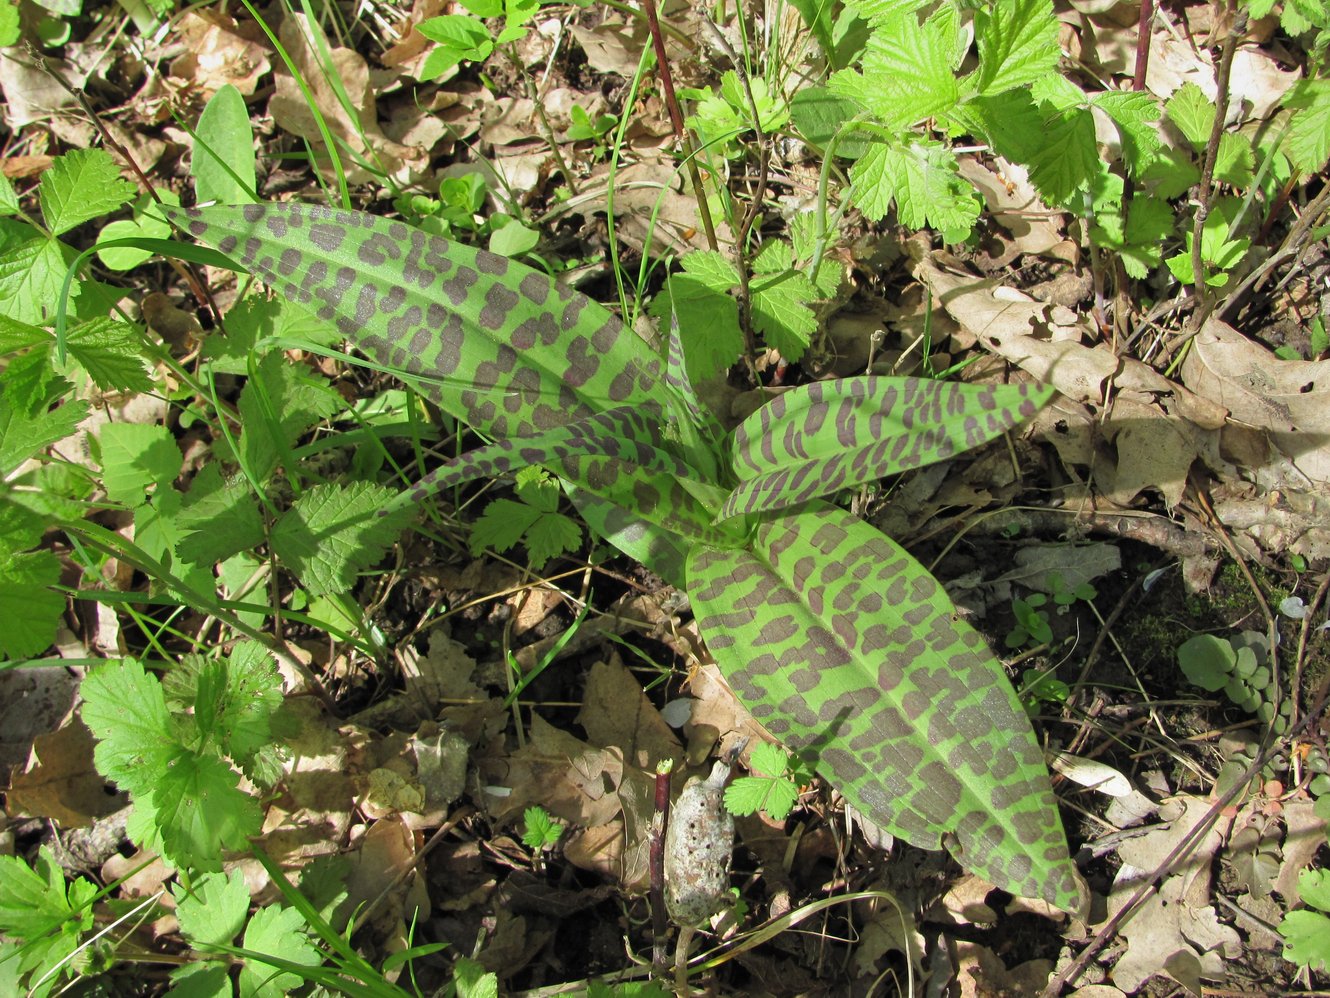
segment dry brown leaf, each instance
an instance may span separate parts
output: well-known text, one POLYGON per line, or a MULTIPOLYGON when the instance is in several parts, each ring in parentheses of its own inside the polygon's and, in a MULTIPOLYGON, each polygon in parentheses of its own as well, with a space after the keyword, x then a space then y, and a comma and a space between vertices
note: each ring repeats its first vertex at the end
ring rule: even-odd
POLYGON ((570 29, 573 36, 586 54, 588 66, 599 73, 613 73, 630 80, 635 74, 644 49, 650 41, 646 26, 641 18, 634 18, 625 22, 621 19, 608 17, 590 29, 575 25, 570 29))
POLYGON ((623 777, 624 764, 618 748, 597 748, 552 725, 533 713, 527 744, 497 764, 507 771, 501 779, 511 792, 505 797, 491 798, 489 810, 501 822, 536 803, 569 824, 587 826, 605 825, 620 813, 620 803, 616 792, 623 777))
POLYGON ((414 0, 409 15, 395 26, 401 40, 384 52, 379 58, 380 64, 390 67, 407 67, 408 75, 414 75, 411 71, 433 46, 432 42, 419 32, 415 30, 415 26, 432 17, 442 14, 448 6, 449 0, 414 0))
MULTIPOLYGON (((334 46, 324 40, 332 64, 325 70, 311 32, 323 29, 310 25, 303 14, 288 14, 278 34, 308 87, 314 103, 335 139, 343 145, 340 150, 350 183, 366 182, 377 177, 346 155, 347 147, 376 164, 380 170, 404 184, 413 182, 428 167, 428 150, 400 145, 386 138, 378 123, 369 69, 363 57, 353 50, 334 46), (353 107, 347 110, 326 76, 336 74, 353 107)), ((275 74, 276 88, 267 108, 278 126, 310 142, 316 148, 323 148, 322 132, 305 96, 292 74, 283 68, 275 74)))
POLYGON ((80 72, 67 61, 45 56, 45 68, 37 66, 33 59, 16 46, 0 48, 0 92, 4 97, 0 110, 10 134, 17 134, 22 127, 30 123, 55 116, 76 104, 75 96, 57 81, 57 76, 78 89, 86 85, 89 74, 80 72))
POLYGON ((350 854, 351 866, 345 880, 348 897, 345 903, 349 910, 358 910, 360 906, 380 902, 372 911, 369 922, 387 936, 406 924, 422 922, 429 917, 430 901, 424 878, 415 870, 416 856, 415 834, 399 816, 374 822, 359 841, 357 849, 350 854))
POLYGON ((95 819, 112 813, 122 805, 121 797, 107 792, 105 779, 97 772, 93 764, 94 739, 80 717, 72 716, 62 727, 51 733, 35 737, 27 767, 22 771, 13 773, 7 793, 7 809, 10 814, 54 819, 65 829, 87 826, 95 819))
POLYGON ((1053 969, 1052 960, 1033 960, 1009 969, 991 949, 974 942, 958 941, 956 945, 956 980, 961 998, 994 998, 1007 995, 1037 995, 1047 983, 1053 969))
POLYGON ((254 95, 260 79, 272 68, 267 56, 268 47, 255 39, 242 34, 234 19, 219 11, 202 7, 189 10, 176 23, 177 38, 185 45, 186 52, 171 63, 170 75, 178 80, 188 82, 207 99, 224 85, 231 84, 245 96, 254 95))
POLYGON ((1050 211, 1040 199, 1025 170, 1000 158, 996 159, 997 173, 970 155, 958 158, 959 172, 979 189, 995 221, 1012 236, 1015 245, 1022 253, 1040 255, 1059 244, 1063 238, 1063 216, 1050 211))
POLYGON ((617 654, 612 654, 608 660, 594 663, 588 677, 582 708, 577 717, 593 744, 617 746, 622 749, 626 761, 645 771, 654 771, 659 762, 669 759, 677 764, 682 758, 682 748, 677 738, 643 691, 640 681, 625 667, 617 654))
MULTIPOLYGON (((1226 959, 1235 957, 1241 950, 1241 939, 1231 927, 1221 924, 1211 903, 1212 863, 1224 840, 1219 827, 1212 827, 1201 839, 1195 850, 1164 879, 1158 891, 1140 908, 1121 930, 1128 947, 1110 972, 1114 984, 1131 994, 1150 977, 1162 972, 1199 996, 1201 979, 1223 979, 1226 959)), ((1201 798, 1185 797, 1169 802, 1160 814, 1167 820, 1139 836, 1125 841, 1119 849, 1122 862, 1107 903, 1107 915, 1115 915, 1180 842, 1203 820, 1211 805, 1201 798)))
POLYGON ((1296 799, 1285 802, 1283 813, 1285 832, 1282 848, 1282 863, 1272 886, 1289 905, 1297 895, 1297 881, 1299 873, 1308 865, 1325 843, 1327 828, 1326 823, 1314 813, 1314 801, 1308 799, 1296 799))
POLYGON ((74 705, 79 679, 68 670, 53 668, 14 668, 0 671, 0 766, 4 772, 25 765, 37 737, 57 730, 64 724, 74 705))
POLYGON ((1284 361, 1222 321, 1211 317, 1196 336, 1181 368, 1182 381, 1193 391, 1230 411, 1232 420, 1263 431, 1285 460, 1269 461, 1265 467, 1252 468, 1263 487, 1322 488, 1330 483, 1330 361, 1284 361))

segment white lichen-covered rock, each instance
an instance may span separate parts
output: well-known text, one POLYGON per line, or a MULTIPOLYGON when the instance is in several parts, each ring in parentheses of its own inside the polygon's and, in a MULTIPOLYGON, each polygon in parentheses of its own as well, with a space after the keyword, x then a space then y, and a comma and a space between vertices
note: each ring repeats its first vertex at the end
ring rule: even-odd
POLYGON ((727 902, 734 835, 734 820, 723 804, 724 788, 731 766, 717 761, 706 779, 696 776, 689 779, 673 809, 666 835, 664 862, 666 907, 672 919, 681 926, 700 926, 727 902))

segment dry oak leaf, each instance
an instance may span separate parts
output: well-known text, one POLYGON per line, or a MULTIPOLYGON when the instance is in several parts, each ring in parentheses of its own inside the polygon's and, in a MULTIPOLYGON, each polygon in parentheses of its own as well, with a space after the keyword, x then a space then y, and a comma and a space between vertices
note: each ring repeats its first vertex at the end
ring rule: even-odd
POLYGON ((234 85, 244 97, 255 94, 259 80, 271 70, 266 47, 255 40, 244 36, 234 20, 222 13, 204 8, 198 8, 182 15, 177 24, 177 36, 186 48, 186 52, 171 63, 170 74, 173 78, 191 83, 205 98, 210 97, 226 84, 234 85))
POLYGON ((87 826, 95 819, 110 814, 122 806, 123 798, 107 792, 105 779, 97 772, 93 764, 94 739, 78 715, 71 715, 63 726, 51 733, 38 735, 33 742, 31 756, 25 769, 13 772, 7 794, 7 809, 10 814, 53 819, 66 829, 87 826))
POLYGON ((1283 360, 1219 319, 1210 318, 1194 339, 1181 370, 1182 381, 1193 391, 1228 410, 1233 421, 1262 431, 1284 460, 1267 463, 1267 468, 1253 468, 1262 486, 1304 488, 1310 485, 1322 490, 1330 481, 1330 361, 1283 360))

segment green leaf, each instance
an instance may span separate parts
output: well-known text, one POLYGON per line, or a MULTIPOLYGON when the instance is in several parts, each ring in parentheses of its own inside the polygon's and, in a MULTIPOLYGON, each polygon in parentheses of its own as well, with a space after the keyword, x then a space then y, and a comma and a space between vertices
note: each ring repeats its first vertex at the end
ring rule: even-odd
POLYGON ((81 711, 83 721, 98 740, 95 752, 95 763, 100 773, 137 797, 150 795, 179 746, 174 736, 161 685, 144 671, 142 665, 133 658, 97 666, 82 681, 80 692, 84 702, 81 711))
POLYGON ((1208 142, 1216 111, 1215 105, 1195 83, 1188 82, 1182 85, 1167 101, 1165 107, 1166 117, 1191 144, 1197 150, 1203 149, 1208 142))
POLYGON ((21 552, 8 554, 0 550, 0 618, 6 622, 0 629, 0 655, 7 659, 19 659, 39 655, 53 643, 66 603, 65 597, 52 588, 59 582, 61 568, 58 558, 50 551, 21 552))
POLYGON ((303 308, 285 299, 268 297, 260 294, 248 296, 235 304, 225 315, 225 335, 219 330, 210 332, 204 340, 203 353, 215 373, 245 374, 249 371, 249 354, 265 354, 273 348, 276 338, 297 342, 304 341, 313 347, 332 346, 341 341, 342 335, 333 324, 319 319, 303 308))
POLYGON ((73 400, 48 411, 44 406, 39 412, 29 415, 16 406, 10 396, 11 386, 7 386, 0 394, 0 475, 6 476, 27 459, 51 444, 61 440, 73 433, 79 424, 87 416, 88 404, 87 400, 73 400))
POLYGON ((1302 870, 1299 874, 1298 891, 1300 899, 1305 903, 1324 912, 1330 912, 1330 871, 1320 870, 1302 870))
MULTIPOLYGON (((303 917, 297 909, 269 905, 256 911, 245 931, 242 948, 255 953, 268 954, 294 964, 307 967, 318 967, 324 960, 309 938, 303 917)), ((302 984, 302 978, 294 972, 280 971, 256 959, 247 957, 242 967, 239 980, 240 998, 284 998, 292 990, 302 984)))
POLYGON ((1193 636, 1177 648, 1177 655, 1179 665, 1189 681, 1207 691, 1216 692, 1228 683, 1236 661, 1236 654, 1231 643, 1215 635, 1204 634, 1193 636))
MULTIPOLYGON (((666 294, 660 295, 652 302, 651 313, 662 321, 677 320, 683 342, 683 351, 690 380, 700 383, 726 370, 736 361, 743 349, 743 336, 739 327, 737 303, 733 297, 716 286, 725 272, 703 260, 698 262, 702 272, 670 275, 666 294)), ((684 258, 685 264, 695 256, 708 256, 694 252, 684 258)))
POLYGON ((1279 931, 1284 940, 1283 958, 1289 962, 1316 970, 1330 969, 1330 918, 1319 912, 1307 910, 1288 912, 1280 923, 1279 931))
MULTIPOLYGON (((169 225, 154 212, 157 202, 145 194, 136 201, 132 219, 114 221, 104 226, 99 233, 97 239, 99 246, 115 240, 128 239, 168 239, 172 231, 169 225)), ((97 251, 98 259, 110 269, 121 271, 129 270, 145 262, 155 254, 154 250, 128 246, 106 246, 97 251)), ((179 204, 179 196, 176 192, 163 190, 158 196, 171 204, 179 204)))
POLYGON ((750 287, 752 319, 755 329, 788 361, 795 362, 801 359, 817 327, 816 317, 809 303, 818 296, 810 280, 801 272, 790 269, 769 278, 754 281, 750 287))
POLYGON ((1139 178, 1156 159, 1161 145, 1157 124, 1162 112, 1156 100, 1149 93, 1111 91, 1093 95, 1091 104, 1103 110, 1117 126, 1123 145, 1124 160, 1131 176, 1139 178))
POLYGON ((265 356, 241 393, 238 408, 243 429, 240 440, 242 463, 248 475, 256 482, 265 482, 302 434, 309 428, 338 410, 343 401, 324 383, 316 382, 286 360, 284 355, 274 352, 265 356))
POLYGON ((529 228, 510 218, 505 224, 497 225, 499 216, 491 217, 492 230, 490 236, 488 248, 491 252, 507 257, 516 257, 535 248, 539 242, 539 233, 534 229, 529 228))
POLYGON ((834 53, 835 47, 832 35, 833 19, 832 21, 833 0, 790 0, 790 4, 798 13, 829 59, 834 53))
POLYGON ((57 240, 38 237, 13 247, 0 256, 0 306, 10 318, 23 322, 42 323, 53 319, 68 266, 74 255, 69 248, 57 240))
POLYGON ((1096 244, 1106 249, 1114 250, 1120 255, 1125 270, 1131 277, 1142 279, 1162 261, 1163 245, 1172 234, 1175 222, 1172 208, 1165 200, 1153 198, 1137 197, 1132 200, 1125 228, 1119 211, 1103 210, 1095 212, 1091 232, 1096 244))
POLYGON ((172 998, 234 998, 234 985, 230 977, 228 966, 223 963, 196 961, 174 968, 169 974, 172 985, 169 994, 172 998))
POLYGON ((538 806, 533 806, 526 809, 523 816, 524 829, 522 835, 522 842, 535 851, 551 847, 557 843, 563 832, 563 826, 552 819, 548 812, 538 806))
POLYGON ((201 202, 212 201, 230 205, 256 201, 256 171, 253 133, 246 104, 239 90, 230 84, 225 84, 210 98, 201 115, 197 127, 190 169, 195 181, 196 199, 201 202))
POLYGON ((246 850, 249 838, 258 834, 262 823, 262 811, 254 798, 238 789, 239 775, 215 755, 201 755, 178 748, 166 761, 166 765, 158 775, 150 797, 156 825, 160 835, 163 855, 172 865, 208 871, 220 870, 223 850, 246 850))
POLYGON ((858 102, 834 93, 826 86, 802 87, 791 99, 790 110, 795 127, 807 142, 822 149, 828 149, 834 136, 841 135, 835 146, 836 155, 852 159, 861 155, 867 145, 862 134, 844 126, 856 116, 859 109, 858 102))
POLYGON ((1067 910, 1077 910, 1080 894, 1039 745, 1001 665, 959 615, 936 580, 901 547, 849 513, 815 501, 799 511, 760 523, 747 550, 695 546, 688 563, 689 590, 702 634, 728 682, 759 722, 806 758, 864 815, 919 848, 948 848, 964 867, 1016 895, 1042 898, 1067 910))
POLYGON ((1254 158, 1250 141, 1243 135, 1226 132, 1221 134, 1213 174, 1216 181, 1229 184, 1240 189, 1245 188, 1252 182, 1254 158))
POLYGON ((228 874, 217 872, 206 874, 196 880, 188 892, 181 884, 173 885, 172 890, 177 902, 176 913, 181 932, 195 950, 230 945, 244 926, 250 903, 250 894, 242 871, 237 869, 228 874))
POLYGON ((458 960, 454 968, 454 982, 457 992, 458 998, 499 998, 497 975, 491 972, 487 972, 484 966, 476 961, 463 957, 458 960))
POLYGON ((1028 160, 1032 182, 1049 201, 1058 204, 1070 204, 1074 195, 1084 190, 1100 166, 1100 157, 1097 149, 1092 114, 1086 109, 1072 109, 1052 114, 1043 121, 1043 141, 1028 160))
POLYGON ((921 25, 914 13, 890 15, 878 20, 862 59, 862 75, 849 70, 833 74, 828 84, 832 91, 859 103, 890 127, 901 128, 950 110, 958 100, 959 90, 954 70, 964 52, 953 8, 942 6, 921 25))
POLYGON ((103 391, 152 392, 155 386, 145 366, 144 359, 145 348, 141 332, 131 324, 103 317, 91 319, 76 325, 68 331, 67 346, 70 355, 87 373, 90 379, 103 391))
POLYGON ((64 875, 49 847, 41 845, 35 869, 16 856, 0 856, 0 932, 26 940, 34 940, 57 931, 70 919, 75 919, 74 930, 87 930, 93 926, 92 908, 70 903, 92 886, 81 878, 74 878, 67 893, 64 875))
POLYGON ((278 520, 272 531, 271 544, 276 557, 293 571, 312 595, 347 592, 354 584, 358 573, 380 561, 403 527, 406 517, 400 513, 380 516, 393 495, 387 488, 359 481, 346 486, 329 484, 312 487, 278 520))
MULTIPOLYGON (((7 47, 15 45, 21 37, 21 29, 20 18, 17 4, 11 0, 4 0, 0 5, 0 47, 7 47)), ((7 177, 3 183, 8 183, 7 177)))
POLYGON ((975 31, 980 63, 973 82, 978 93, 992 95, 1035 81, 1044 75, 1055 71, 1059 57, 1058 26, 1051 0, 1000 0, 986 7, 979 7, 975 13, 975 31))
POLYGON ((187 232, 237 254, 239 261, 282 293, 310 307, 320 319, 334 320, 343 334, 378 362, 401 374, 444 410, 492 439, 529 436, 617 405, 656 404, 662 412, 671 404, 654 350, 600 305, 522 264, 420 232, 400 223, 363 214, 292 204, 171 212, 187 232))
POLYGON ((1319 174, 1325 167, 1330 154, 1330 79, 1299 80, 1285 95, 1283 105, 1294 112, 1289 125, 1289 129, 1281 148, 1296 168, 1307 174, 1319 174))
POLYGON ((731 459, 741 484, 731 492, 717 518, 785 508, 908 469, 926 466, 992 439, 1031 416, 1051 395, 1051 390, 1029 385, 983 386, 910 378, 863 376, 801 385, 773 399, 738 426, 732 438, 731 459))
POLYGON ((982 202, 972 187, 960 177, 953 151, 940 143, 923 139, 899 145, 876 143, 850 168, 854 199, 867 216, 880 219, 894 199, 901 224, 911 229, 938 228, 947 242, 960 242, 967 238, 978 216, 982 202))
POLYGON ((56 158, 43 176, 39 189, 41 210, 48 229, 57 236, 82 223, 115 210, 133 198, 137 192, 135 186, 121 177, 119 168, 105 151, 94 148, 73 151, 56 158))
POLYGON ((179 474, 182 463, 181 453, 166 426, 128 423, 107 423, 100 428, 98 439, 101 450, 102 478, 108 497, 111 501, 134 507, 143 504, 145 490, 153 485, 166 486, 179 474))
POLYGON ((211 463, 204 466, 195 477, 177 522, 182 536, 176 552, 182 559, 198 565, 209 565, 260 545, 266 539, 256 498, 246 482, 241 477, 225 482, 217 464, 211 463))

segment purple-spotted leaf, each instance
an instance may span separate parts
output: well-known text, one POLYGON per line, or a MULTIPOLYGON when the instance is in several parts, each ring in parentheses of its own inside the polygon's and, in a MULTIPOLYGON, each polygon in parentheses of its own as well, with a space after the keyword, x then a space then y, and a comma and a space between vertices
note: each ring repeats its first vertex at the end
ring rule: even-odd
POLYGON ((191 236, 216 247, 277 291, 337 325, 344 336, 381 365, 413 377, 439 407, 491 438, 528 436, 617 405, 670 407, 659 360, 650 346, 626 328, 618 318, 592 300, 513 260, 422 232, 404 224, 360 212, 288 203, 190 209, 162 209, 191 236))
POLYGON ((689 591, 706 644, 738 697, 770 732, 804 755, 868 818, 917 847, 949 849, 962 866, 1014 894, 1044 899, 1066 910, 1078 910, 1080 893, 1038 742, 1002 668, 973 629, 961 620, 939 583, 899 545, 849 513, 819 502, 761 523, 749 549, 694 548, 688 562, 689 591))
POLYGON ((741 482, 728 497, 717 519, 784 508, 905 470, 932 464, 989 441, 1033 414, 1051 396, 1051 390, 1027 384, 998 386, 959 384, 928 379, 863 376, 802 385, 772 400, 739 425, 732 439, 732 465, 741 482))

